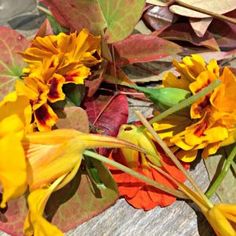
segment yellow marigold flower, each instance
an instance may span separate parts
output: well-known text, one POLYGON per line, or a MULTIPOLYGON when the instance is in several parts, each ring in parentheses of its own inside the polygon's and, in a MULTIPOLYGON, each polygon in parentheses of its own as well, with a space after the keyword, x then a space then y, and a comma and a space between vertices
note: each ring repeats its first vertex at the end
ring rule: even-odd
POLYGON ((24 137, 26 129, 28 129, 31 119, 31 108, 28 99, 24 96, 17 96, 16 91, 7 95, 0 103, 0 180, 3 190, 3 194, 2 201, 0 205, 2 208, 6 206, 6 202, 12 198, 16 198, 23 194, 26 189, 27 178, 26 167, 26 163, 24 154, 24 150, 21 144, 21 142, 24 137))
POLYGON ((34 118, 36 125, 40 131, 48 131, 55 124, 58 118, 56 114, 51 107, 50 104, 66 99, 63 90, 63 85, 70 83, 77 84, 83 84, 85 79, 91 74, 91 67, 101 62, 101 58, 100 37, 96 37, 92 35, 84 28, 78 35, 76 32, 68 35, 64 33, 60 33, 59 35, 51 35, 43 37, 37 37, 32 41, 32 45, 22 53, 21 53, 28 65, 23 71, 24 73, 23 83, 17 82, 17 90, 29 97, 33 108, 34 118))
POLYGON ((182 61, 183 62, 179 62, 174 59, 173 64, 180 76, 180 78, 179 78, 171 72, 167 72, 164 77, 163 82, 164 87, 171 87, 180 88, 184 89, 189 90, 189 87, 190 83, 195 81, 196 79, 202 72, 207 71, 217 76, 219 76, 219 67, 217 64, 216 60, 212 59, 209 63, 210 64, 206 64, 204 60, 200 55, 194 54, 193 55, 184 57, 182 61))
POLYGON ((39 62, 47 61, 51 62, 50 67, 57 67, 57 70, 64 69, 64 70, 68 67, 74 67, 84 65, 90 67, 97 64, 101 59, 100 36, 96 37, 90 34, 89 34, 88 30, 84 29, 78 34, 77 32, 69 34, 61 33, 57 35, 51 35, 43 37, 37 37, 32 41, 32 45, 22 53, 22 55, 29 66, 24 70, 29 74, 34 72, 38 68, 39 62))
POLYGON ((236 77, 226 66, 220 76, 219 74, 219 68, 213 59, 207 66, 201 57, 193 54, 193 56, 184 58, 182 63, 173 62, 181 76, 178 78, 170 73, 165 77, 164 86, 183 88, 188 89, 193 94, 195 94, 210 84, 213 80, 220 79, 223 83, 211 93, 192 104, 190 111, 181 112, 177 115, 169 117, 154 125, 155 130, 168 142, 169 146, 177 146, 176 155, 184 161, 190 162, 194 160, 199 149, 203 149, 202 155, 204 158, 215 153, 221 146, 228 145, 236 141, 236 108, 234 104, 236 100, 236 94, 232 91, 236 91, 236 77), (185 120, 181 124, 181 120, 185 120))

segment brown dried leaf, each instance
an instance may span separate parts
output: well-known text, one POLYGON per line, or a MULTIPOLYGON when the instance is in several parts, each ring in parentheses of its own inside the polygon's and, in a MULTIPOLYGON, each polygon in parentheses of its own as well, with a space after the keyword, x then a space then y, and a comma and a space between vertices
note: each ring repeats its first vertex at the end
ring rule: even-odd
POLYGON ((194 18, 190 18, 189 20, 190 24, 197 36, 202 37, 203 37, 207 30, 213 19, 214 18, 206 18, 200 19, 194 18))
MULTIPOLYGON (((213 0, 181 0, 181 2, 194 6, 195 6, 199 8, 208 10, 215 13, 222 14, 226 13, 235 9, 236 7, 235 0, 223 0, 219 1, 213 0)), ((175 5, 170 6, 170 11, 176 14, 189 17, 200 18, 206 18, 210 17, 209 15, 205 14, 195 11, 189 9, 185 7, 177 5, 173 4, 175 5)))
POLYGON ((65 107, 63 113, 60 114, 60 118, 57 122, 56 126, 59 128, 75 129, 82 132, 89 133, 89 125, 88 116, 85 110, 80 107, 76 107, 75 106, 71 107, 65 107))

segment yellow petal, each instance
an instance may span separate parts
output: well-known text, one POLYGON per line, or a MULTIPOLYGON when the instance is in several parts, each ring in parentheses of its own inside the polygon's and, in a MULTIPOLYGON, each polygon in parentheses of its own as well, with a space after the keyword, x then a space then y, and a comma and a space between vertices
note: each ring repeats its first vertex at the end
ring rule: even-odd
POLYGON ((203 149, 202 156, 204 158, 206 158, 210 156, 211 155, 215 154, 220 147, 220 142, 216 142, 214 143, 209 144, 203 149))
POLYGON ((36 109, 34 115, 37 126, 40 131, 47 131, 51 130, 51 127, 53 127, 58 119, 58 117, 51 107, 47 104, 45 104, 36 109))
POLYGON ((225 67, 222 76, 219 78, 221 79, 223 83, 217 88, 215 90, 210 99, 213 106, 217 109, 221 111, 233 113, 236 113, 235 103, 236 97, 236 92, 235 94, 236 88, 236 76, 231 72, 229 68, 225 67))
POLYGON ((175 76, 172 72, 168 72, 166 73, 165 74, 163 79, 163 83, 164 87, 170 87, 179 88, 187 90, 189 90, 189 81, 187 80, 183 77, 179 78, 175 76))
POLYGON ((226 218, 218 208, 217 205, 210 209, 206 215, 209 222, 218 236, 234 236, 236 235, 236 231, 234 230, 232 226, 226 218))
MULTIPOLYGON (((136 138, 136 134, 135 136, 133 130, 136 130, 136 127, 133 125, 122 125, 120 128, 117 138, 124 140, 129 140, 129 142, 131 142, 136 145, 138 145, 138 141, 136 138)), ((139 155, 137 151, 135 150, 124 148, 121 149, 121 150, 125 158, 126 163, 128 167, 133 168, 137 167, 138 159, 139 155)))
POLYGON ((82 133, 78 131, 62 129, 63 130, 56 130, 48 132, 37 132, 32 134, 28 134, 24 142, 25 153, 29 163, 29 181, 30 189, 43 188, 41 187, 47 186, 62 175, 70 173, 66 178, 68 183, 73 177, 80 166, 81 161, 83 157, 82 155, 85 149, 88 149, 100 147, 133 147, 131 144, 111 137, 82 133))
POLYGON ((4 121, 4 125, 0 125, 0 136, 4 134, 2 133, 16 132, 22 130, 23 130, 24 127, 29 125, 31 121, 32 115, 31 106, 30 106, 28 98, 25 96, 17 96, 16 92, 13 92, 9 94, 0 102, 0 123, 4 121))
POLYGON ((220 67, 218 65, 216 60, 215 59, 211 59, 213 60, 210 60, 209 64, 207 66, 208 71, 209 71, 217 76, 219 76, 220 67))
POLYGON ((20 196, 25 192, 27 185, 26 163, 25 156, 23 148, 21 144, 21 137, 19 137, 14 134, 9 134, 4 137, 0 139, 0 181, 3 188, 3 194, 2 201, 0 207, 5 208, 6 203, 9 199, 16 198, 20 196))
POLYGON ((193 149, 188 151, 182 150, 180 150, 175 153, 175 154, 178 158, 179 159, 184 162, 191 162, 195 160, 197 156, 198 150, 193 149))
POLYGON ((61 182, 65 176, 62 176, 62 177, 56 180, 50 187, 46 188, 36 189, 35 191, 31 192, 29 196, 28 197, 28 201, 29 211, 24 224, 24 235, 29 236, 33 236, 31 235, 38 236, 62 236, 63 234, 58 228, 47 221, 43 216, 44 210, 47 202, 49 198, 52 193, 61 182))
MULTIPOLYGON (((146 155, 147 158, 154 164, 158 166, 160 166, 160 160, 153 157, 155 156, 159 156, 158 152, 152 140, 147 134, 145 130, 140 129, 134 125, 122 125, 119 132, 118 137, 119 138, 123 140, 126 140, 133 143, 133 144, 137 145, 142 148, 149 151, 151 153, 153 153, 153 155, 146 155)), ((131 164, 129 166, 134 168, 135 164, 137 165, 138 163, 138 159, 139 155, 137 151, 136 150, 132 150, 125 148, 121 149, 121 150, 126 160, 127 164, 131 164)))
POLYGON ((217 208, 224 214, 227 219, 235 223, 236 223, 236 205, 234 204, 229 204, 219 203, 218 205, 217 203, 217 208))

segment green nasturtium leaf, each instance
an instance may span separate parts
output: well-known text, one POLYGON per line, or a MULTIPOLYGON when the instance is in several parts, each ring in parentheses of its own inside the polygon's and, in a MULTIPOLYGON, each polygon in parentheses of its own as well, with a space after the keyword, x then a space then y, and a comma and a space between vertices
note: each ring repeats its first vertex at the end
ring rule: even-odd
POLYGON ((92 33, 97 34, 103 34, 109 44, 123 39, 127 37, 132 32, 142 13, 145 4, 145 0, 87 0, 41 0, 52 12, 57 21, 64 27, 68 28, 73 31, 74 30, 80 31, 83 28, 88 28, 92 33))
MULTIPOLYGON (((235 203, 236 201, 236 173, 236 162, 234 161, 230 169, 219 187, 216 192, 216 193, 222 202, 227 203, 235 203)), ((222 148, 219 153, 219 155, 212 156, 206 159, 205 160, 205 165, 207 169, 209 177, 210 180, 215 179, 219 174, 222 168, 225 158, 229 155, 228 148, 222 148)))
POLYGON ((20 34, 14 30, 10 29, 6 27, 0 26, 0 52, 1 50, 0 57, 0 99, 1 99, 8 93, 13 90, 15 82, 15 81, 21 74, 22 69, 24 65, 24 63, 22 57, 17 53, 22 51, 28 46, 29 42, 27 39, 26 39, 20 34))

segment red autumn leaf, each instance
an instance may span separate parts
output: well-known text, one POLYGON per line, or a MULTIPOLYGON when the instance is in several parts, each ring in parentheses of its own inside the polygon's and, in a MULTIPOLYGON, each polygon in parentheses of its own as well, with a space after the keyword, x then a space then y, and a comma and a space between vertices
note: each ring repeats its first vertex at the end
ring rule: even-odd
POLYGON ((116 136, 119 130, 120 125, 126 123, 127 123, 128 117, 128 104, 127 97, 124 95, 118 95, 114 97, 111 95, 100 95, 90 98, 86 98, 84 104, 85 110, 86 110, 88 114, 89 120, 92 125, 97 131, 99 133, 112 136, 116 136), (104 106, 107 106, 100 116, 99 115, 101 111, 106 107, 104 106), (93 122, 96 121, 96 123, 93 122))
MULTIPOLYGON (((91 126, 92 132, 103 134, 103 135, 116 136, 118 133, 120 126, 128 121, 128 103, 126 95, 118 95, 114 96, 110 95, 100 95, 90 98, 86 98, 84 104, 85 110, 87 111, 89 119, 91 126)), ((105 155, 107 154, 107 149, 100 148, 99 151, 100 154, 105 155)))
POLYGON ((28 45, 29 43, 22 35, 15 31, 6 27, 0 26, 0 52, 1 50, 0 59, 0 99, 1 99, 9 92, 13 89, 15 82, 15 81, 21 73, 21 70, 24 64, 21 56, 16 53, 23 51, 28 45))
POLYGON ((0 213, 1 217, 0 224, 0 230, 5 232, 11 235, 12 236, 22 236, 23 234, 23 227, 24 221, 28 211, 25 197, 23 195, 21 198, 14 200, 13 200, 9 202, 5 213, 0 213))
POLYGON ((107 61, 103 61, 101 65, 101 68, 94 72, 92 76, 89 79, 85 80, 85 85, 88 90, 87 91, 87 95, 88 97, 92 97, 96 92, 99 88, 104 79, 104 75, 107 68, 107 61))
MULTIPOLYGON (((129 204, 136 208, 141 208, 145 210, 149 210, 157 206, 165 207, 171 204, 176 201, 176 197, 173 196, 155 188, 136 178, 113 167, 108 166, 118 186, 120 195, 124 197, 129 204)), ((166 186, 175 189, 178 187, 174 183, 158 172, 158 171, 151 167, 143 166, 140 163, 136 165, 140 166, 134 170, 166 186)), ((180 182, 185 182, 185 177, 183 173, 162 153, 162 158, 165 164, 162 168, 163 170, 167 170, 171 175, 180 182)), ((120 150, 111 152, 110 158, 122 164, 127 166, 125 158, 122 154, 120 150)))
POLYGON ((135 34, 130 36, 126 39, 114 44, 114 47, 117 54, 116 63, 117 65, 121 66, 134 63, 148 62, 156 60, 172 55, 176 54, 182 51, 182 48, 178 45, 174 43, 164 39, 158 37, 154 35, 149 35, 135 34))
POLYGON ((208 32, 203 36, 205 37, 198 37, 194 32, 192 29, 192 27, 187 23, 178 23, 172 25, 161 33, 159 36, 170 40, 183 41, 188 42, 194 45, 199 46, 207 47, 208 48, 217 51, 219 50, 219 47, 213 35, 208 32))

